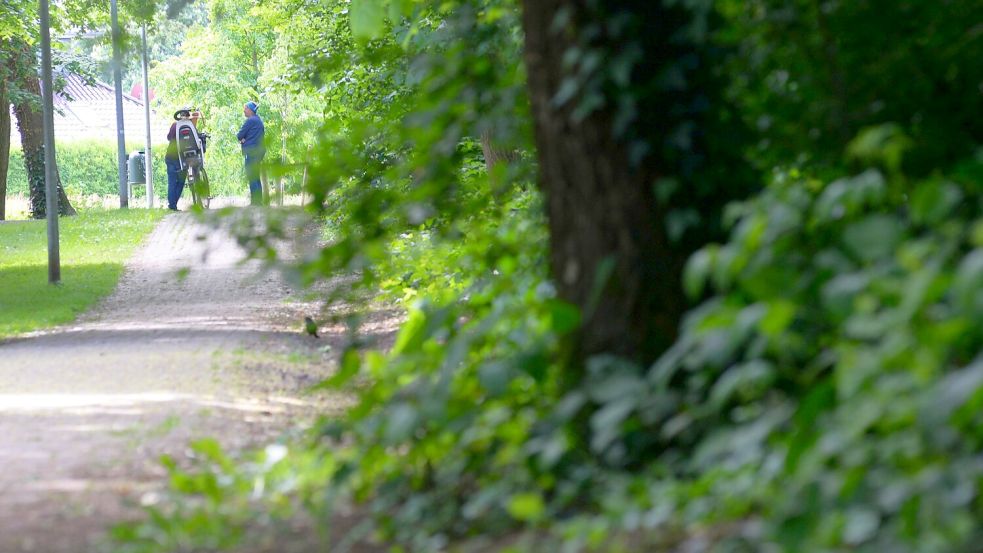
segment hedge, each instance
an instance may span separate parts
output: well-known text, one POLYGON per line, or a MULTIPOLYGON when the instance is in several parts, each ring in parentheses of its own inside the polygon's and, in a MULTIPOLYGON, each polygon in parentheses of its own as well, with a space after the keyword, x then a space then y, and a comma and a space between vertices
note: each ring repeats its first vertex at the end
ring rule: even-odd
MULTIPOLYGON (((76 141, 57 145, 56 158, 63 185, 69 195, 114 195, 118 193, 117 146, 114 142, 100 141, 76 141)), ((231 195, 246 194, 246 184, 241 175, 241 161, 227 156, 216 156, 210 155, 207 164, 214 194, 219 195, 231 195)), ((28 187, 22 152, 19 148, 11 148, 7 187, 7 194, 28 194, 28 187)), ((153 171, 155 196, 162 198, 166 195, 166 168, 164 162, 166 145, 153 145, 153 171)), ((134 185, 134 196, 143 196, 144 186, 134 185)), ((144 149, 143 144, 127 146, 127 152, 144 149)))

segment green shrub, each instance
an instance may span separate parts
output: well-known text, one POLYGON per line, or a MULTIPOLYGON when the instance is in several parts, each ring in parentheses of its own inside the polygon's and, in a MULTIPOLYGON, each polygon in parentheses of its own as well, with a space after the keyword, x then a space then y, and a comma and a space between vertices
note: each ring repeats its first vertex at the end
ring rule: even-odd
MULTIPOLYGON (((106 141, 77 141, 57 144, 56 158, 63 186, 69 196, 86 195, 118 195, 117 143, 106 141)), ((210 147, 207 160, 207 166, 213 193, 217 195, 245 195, 246 186, 241 173, 241 156, 237 158, 226 152, 213 154, 210 147)), ((27 194, 28 190, 22 151, 18 148, 11 148, 8 172, 8 194, 27 194)), ((153 160, 154 191, 156 198, 166 197, 167 179, 164 158, 167 144, 153 145, 153 160)), ((141 198, 144 194, 144 185, 133 186, 134 196, 141 198)), ((126 153, 144 149, 144 144, 129 144, 126 153)))
MULTIPOLYGON (((62 183, 69 195, 112 195, 118 193, 117 144, 106 141, 78 141, 56 145, 56 158, 62 183)), ((8 170, 8 194, 28 194, 27 181, 21 149, 12 149, 10 163, 8 170)), ((166 174, 163 162, 164 145, 154 146, 154 189, 156 195, 162 197, 166 192, 166 174)), ((130 145, 127 149, 127 153, 144 147, 130 145)))
POLYGON ((693 527, 730 521, 740 523, 718 536, 723 550, 750 543, 750 550, 944 552, 973 550, 982 535, 976 522, 981 518, 979 408, 983 392, 982 335, 983 233, 980 186, 983 156, 977 155, 948 174, 914 182, 873 169, 825 184, 785 174, 760 196, 732 208, 733 234, 727 243, 709 246, 691 258, 685 282, 693 296, 710 287, 717 293, 691 312, 674 347, 650 369, 642 372, 603 362, 577 397, 595 404, 594 427, 607 428, 591 443, 596 455, 614 466, 648 466, 643 476, 622 475, 625 487, 614 493, 597 488, 601 504, 620 504, 614 527, 624 526, 626 515, 676 511, 647 530, 664 533, 671 524, 693 527), (595 392, 619 380, 627 393, 603 399, 595 392), (744 532, 755 526, 753 540, 744 532))
MULTIPOLYGON (((575 310, 556 301, 540 270, 536 218, 512 204, 507 220, 485 213, 490 227, 466 225, 460 244, 437 246, 418 233, 405 233, 384 288, 422 293, 388 356, 365 354, 360 363, 370 382, 346 422, 327 425, 323 433, 351 440, 352 448, 325 446, 339 483, 345 483, 373 514, 379 534, 414 551, 440 551, 450 541, 525 529, 532 540, 519 550, 672 551, 672 542, 697 537, 716 551, 782 551, 935 552, 970 551, 983 535, 976 522, 983 517, 980 412, 983 401, 983 293, 983 152, 942 175, 920 180, 890 172, 892 149, 887 143, 863 159, 876 167, 828 183, 783 171, 762 194, 730 208, 731 238, 696 253, 686 271, 686 288, 703 302, 690 312, 674 346, 650 368, 609 356, 591 358, 585 383, 561 395, 556 337, 578 324, 575 310), (471 271, 483 250, 499 259, 491 276, 471 271)), ((342 363, 344 375, 360 366, 354 353, 342 363)))

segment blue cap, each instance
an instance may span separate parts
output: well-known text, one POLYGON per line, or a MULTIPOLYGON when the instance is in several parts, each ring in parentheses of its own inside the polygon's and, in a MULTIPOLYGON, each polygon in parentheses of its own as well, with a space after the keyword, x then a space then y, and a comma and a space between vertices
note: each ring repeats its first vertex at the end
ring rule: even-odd
POLYGON ((251 101, 250 101, 245 104, 245 107, 249 108, 253 113, 257 113, 258 111, 258 106, 255 102, 251 101))

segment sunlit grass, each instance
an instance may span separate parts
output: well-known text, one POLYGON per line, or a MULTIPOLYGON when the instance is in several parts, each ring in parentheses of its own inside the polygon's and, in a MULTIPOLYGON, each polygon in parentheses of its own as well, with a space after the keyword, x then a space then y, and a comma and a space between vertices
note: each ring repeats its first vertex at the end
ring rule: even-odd
POLYGON ((0 338, 49 327, 68 322, 113 290, 127 260, 146 235, 164 215, 164 210, 129 209, 131 210, 91 211, 72 217, 63 217, 59 219, 61 270, 61 284, 52 286, 47 283, 47 238, 45 221, 20 221, 0 223, 0 338))

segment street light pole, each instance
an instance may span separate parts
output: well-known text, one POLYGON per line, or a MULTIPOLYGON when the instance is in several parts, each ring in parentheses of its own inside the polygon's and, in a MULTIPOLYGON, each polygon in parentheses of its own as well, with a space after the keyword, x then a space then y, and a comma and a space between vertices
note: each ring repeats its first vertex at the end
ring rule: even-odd
POLYGON ((149 85, 147 45, 146 24, 144 24, 141 31, 143 51, 142 54, 143 78, 143 92, 145 119, 146 126, 145 163, 145 179, 147 202, 147 209, 153 208, 153 173, 151 137, 151 124, 149 98, 150 92, 149 85))
MULTIPOLYGON (((281 170, 285 169, 286 165, 286 130, 288 110, 288 97, 285 85, 283 91, 283 109, 281 117, 282 121, 281 126, 281 170)), ((284 202, 284 182, 286 173, 284 171, 279 178, 277 206, 282 207, 284 202)))
POLYGON ((111 0, 111 15, 113 58, 113 67, 115 94, 118 148, 118 165, 120 208, 128 208, 128 197, 126 173, 126 154, 123 117, 122 88, 120 34, 118 18, 117 0, 111 0))
MULTIPOLYGON (((42 82, 44 162, 47 230, 48 246, 48 279, 50 284, 57 284, 60 280, 60 262, 58 220, 58 192, 55 177, 55 152, 53 122, 53 98, 49 9, 48 0, 40 0, 39 9, 42 57, 42 82)), ((1 109, 8 109, 5 105, 1 109)))

